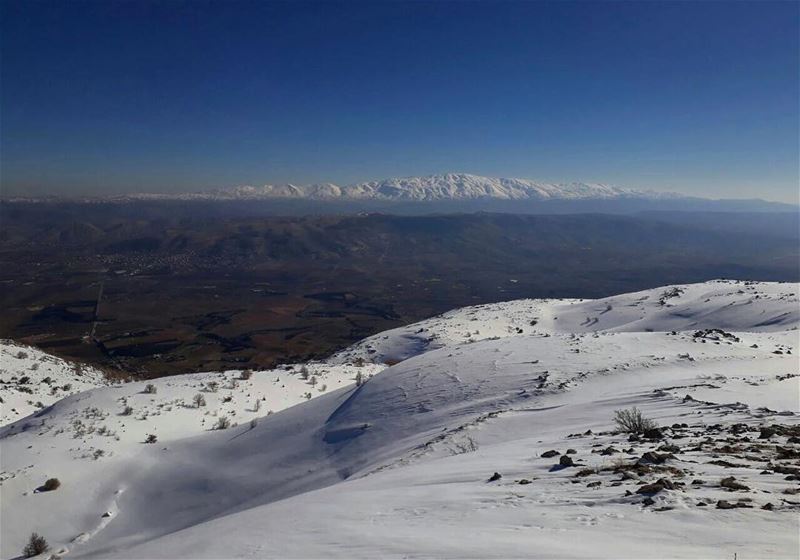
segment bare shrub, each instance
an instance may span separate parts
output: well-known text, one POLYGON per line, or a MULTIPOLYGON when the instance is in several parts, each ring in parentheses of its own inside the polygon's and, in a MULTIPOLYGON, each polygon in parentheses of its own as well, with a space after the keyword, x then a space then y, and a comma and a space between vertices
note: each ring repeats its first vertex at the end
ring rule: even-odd
POLYGON ((123 409, 121 413, 122 416, 130 416, 133 412, 133 407, 126 405, 123 409))
POLYGON ((23 550, 23 555, 25 558, 29 558, 40 555, 49 550, 49 546, 44 537, 41 536, 34 532, 30 536, 29 540, 23 550))
POLYGON ((155 385, 151 384, 147 384, 144 389, 142 393, 149 394, 155 394, 157 393, 157 389, 155 385))
POLYGON ((203 395, 198 393, 193 398, 193 402, 196 408, 200 408, 201 407, 206 406, 206 401, 203 395))
POLYGON ((61 484, 57 478, 48 478, 42 487, 42 491, 53 491, 59 488, 61 484))
POLYGON ((635 407, 628 409, 615 411, 614 416, 614 420, 620 430, 624 432, 639 434, 657 427, 657 424, 652 420, 644 417, 642 413, 635 407))
POLYGON ((223 430, 228 429, 231 425, 230 419, 226 416, 220 416, 215 424, 213 429, 218 430, 223 430))
POLYGON ((252 371, 250 370, 242 370, 240 374, 240 379, 243 380, 249 380, 252 376, 252 371))
POLYGON ((144 442, 144 443, 149 444, 153 444, 157 442, 157 436, 154 434, 148 434, 144 442))

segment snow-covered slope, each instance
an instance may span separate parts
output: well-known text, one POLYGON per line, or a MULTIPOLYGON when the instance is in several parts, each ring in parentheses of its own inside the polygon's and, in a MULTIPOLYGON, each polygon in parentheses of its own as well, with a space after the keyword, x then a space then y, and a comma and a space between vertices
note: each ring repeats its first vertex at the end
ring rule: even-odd
POLYGON ((766 332, 797 329, 800 322, 800 303, 797 284, 719 280, 687 285, 677 285, 594 300, 551 300, 529 299, 473 306, 454 310, 430 319, 374 335, 335 355, 331 362, 344 363, 360 359, 368 362, 394 363, 429 350, 487 339, 513 336, 546 335, 555 333, 676 331, 716 328, 735 331, 766 332))
MULTIPOLYGON (((238 381, 237 393, 227 402, 234 373, 159 380, 156 394, 143 393, 144 383, 102 388, 75 395, 0 431, 3 559, 18 554, 31 530, 45 535, 55 550, 75 558, 542 557, 797 557, 800 459, 797 285, 718 282, 653 290, 597 302, 513 302, 456 311, 417 325, 438 337, 413 348, 406 345, 406 332, 390 331, 315 368, 347 371, 342 388, 250 423, 252 398, 276 384, 270 372, 264 389, 254 390, 260 374, 238 381), (664 428, 659 436, 633 439, 613 431, 613 412, 635 405, 664 428), (383 367, 349 365, 366 356, 393 356, 399 346, 407 358, 357 387, 351 383, 355 373, 383 367), (216 411, 240 423, 225 430, 210 430, 216 411), (61 480, 61 488, 43 493, 34 490, 51 476, 61 480), (180 406, 195 393, 208 399, 201 409, 180 406), (717 321, 740 327, 737 332, 713 331, 717 321), (158 442, 148 446, 143 435, 157 432, 158 442), (216 393, 206 390, 214 378, 219 384, 216 393), (134 409, 130 416, 120 416, 126 404, 134 409), (577 466, 559 466, 568 456, 577 466)), ((279 383, 307 383, 295 367, 279 383)))
POLYGON ((18 344, 8 340, 0 340, 0 426, 25 417, 67 396, 98 387, 108 385, 103 373, 94 368, 75 362, 69 362, 41 351, 33 347, 18 344))

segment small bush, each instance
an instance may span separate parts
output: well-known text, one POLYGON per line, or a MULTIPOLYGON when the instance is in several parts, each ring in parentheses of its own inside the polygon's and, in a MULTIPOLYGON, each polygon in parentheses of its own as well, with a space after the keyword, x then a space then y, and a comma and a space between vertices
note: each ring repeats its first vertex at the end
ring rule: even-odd
POLYGON ((144 443, 149 444, 153 444, 157 442, 157 436, 154 434, 148 434, 144 442, 144 443))
POLYGON ((48 550, 49 550, 49 546, 44 537, 41 536, 34 532, 30 536, 28 543, 23 550, 23 556, 26 558, 30 558, 42 554, 48 550))
POLYGON ((61 483, 57 478, 51 478, 47 479, 42 488, 45 491, 53 491, 59 488, 61 483))
POLYGON ((240 374, 240 379, 243 380, 248 380, 250 379, 252 375, 252 371, 248 370, 242 370, 240 374))
POLYGON ((360 372, 358 372, 355 378, 356 386, 360 386, 364 383, 364 379, 362 373, 360 372))
POLYGON ((213 429, 218 430, 224 430, 229 428, 231 424, 230 419, 226 416, 220 416, 217 421, 213 429))
POLYGON ((126 405, 123 409, 121 413, 122 416, 130 416, 133 412, 133 407, 126 405))
POLYGON ((19 359, 24 359, 28 358, 28 353, 27 353, 23 351, 19 351, 16 356, 18 360, 19 359))
POLYGON ((629 409, 615 411, 614 416, 614 420, 620 430, 624 432, 640 434, 657 427, 657 424, 652 420, 644 417, 637 407, 629 409))
POLYGON ((213 381, 212 381, 208 383, 207 382, 206 389, 208 392, 216 393, 218 389, 218 383, 213 381))
POLYGON ((147 384, 144 389, 142 393, 149 394, 156 394, 157 392, 157 388, 152 384, 147 384))
POLYGON ((193 398, 193 402, 196 408, 199 408, 207 405, 205 399, 203 395, 198 393, 193 398))

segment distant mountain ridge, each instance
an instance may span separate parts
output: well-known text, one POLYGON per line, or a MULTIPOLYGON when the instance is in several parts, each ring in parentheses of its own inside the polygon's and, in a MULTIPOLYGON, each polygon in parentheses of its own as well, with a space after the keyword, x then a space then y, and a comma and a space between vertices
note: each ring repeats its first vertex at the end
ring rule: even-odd
POLYGON ((0 198, 4 203, 31 204, 73 203, 78 205, 189 202, 204 203, 219 212, 249 213, 265 215, 304 215, 310 213, 384 212, 396 214, 416 214, 489 211, 488 212, 533 214, 594 213, 629 213, 658 210, 677 211, 766 212, 798 212, 798 205, 757 199, 715 199, 670 192, 626 188, 602 183, 551 183, 515 178, 498 178, 459 173, 393 178, 358 183, 342 186, 331 183, 319 183, 307 185, 287 184, 244 185, 189 192, 70 196, 20 196, 0 198))
POLYGON ((623 198, 680 198, 679 194, 629 189, 598 183, 564 183, 560 184, 537 182, 528 179, 486 177, 468 174, 449 173, 445 174, 414 177, 392 178, 341 186, 330 183, 313 184, 304 186, 289 184, 284 185, 240 186, 198 194, 212 197, 240 199, 281 198, 324 200, 336 200, 427 201, 495 199, 504 200, 598 199, 623 198))
MULTIPOLYGON (((601 183, 550 183, 514 178, 497 178, 459 173, 444 174, 414 177, 391 178, 342 186, 331 183, 322 183, 307 185, 284 184, 255 186, 245 185, 189 193, 138 193, 110 196, 76 197, 84 201, 105 200, 114 201, 137 200, 259 200, 272 199, 295 200, 343 201, 416 202, 451 201, 488 201, 608 200, 619 199, 659 200, 690 198, 680 194, 647 190, 629 189, 601 183)), ((10 200, 52 200, 52 197, 15 197, 10 200)))

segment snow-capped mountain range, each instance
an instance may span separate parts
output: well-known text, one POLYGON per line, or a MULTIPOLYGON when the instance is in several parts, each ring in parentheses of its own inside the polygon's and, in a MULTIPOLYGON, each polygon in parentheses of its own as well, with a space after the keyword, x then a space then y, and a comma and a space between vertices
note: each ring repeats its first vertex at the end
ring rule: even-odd
POLYGON ((672 198, 680 195, 650 191, 627 189, 599 183, 574 183, 554 184, 514 178, 493 178, 467 174, 450 173, 418 177, 393 178, 341 186, 329 183, 300 186, 290 184, 286 185, 242 186, 214 191, 213 196, 236 198, 303 198, 321 200, 342 199, 353 200, 410 201, 468 200, 483 199, 518 200, 645 198, 672 198))
MULTIPOLYGON (((247 185, 214 189, 206 191, 181 193, 142 193, 97 197, 84 197, 79 199, 87 202, 100 201, 167 200, 293 200, 363 202, 373 201, 380 202, 478 201, 483 200, 510 201, 587 200, 639 199, 644 200, 678 199, 689 198, 681 194, 622 188, 606 184, 573 182, 555 184, 515 178, 496 178, 460 173, 449 173, 437 175, 385 179, 342 186, 331 183, 323 183, 307 185, 285 184, 254 186, 247 185)), ((55 200, 51 198, 38 199, 34 197, 13 197, 12 201, 55 200)))
POLYGON ((639 558, 653 556, 676 558, 721 557, 798 558, 797 522, 800 467, 800 374, 798 370, 799 284, 715 281, 671 286, 596 300, 523 300, 465 308, 368 338, 326 361, 255 372, 231 371, 184 375, 130 383, 101 381, 38 351, 6 341, 0 357, 3 405, 31 415, 6 414, 0 431, 0 556, 16 558, 33 531, 45 536, 55 557, 80 558, 639 558), (661 428, 633 436, 615 428, 614 411, 636 407, 661 428), (65 384, 83 391, 71 395, 65 384))

